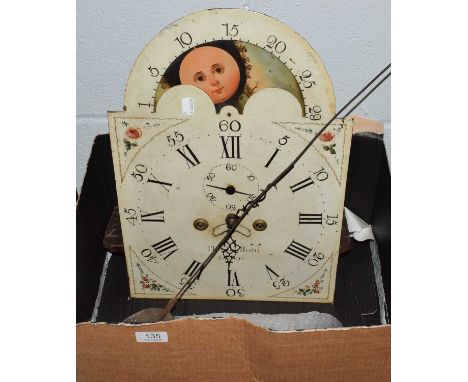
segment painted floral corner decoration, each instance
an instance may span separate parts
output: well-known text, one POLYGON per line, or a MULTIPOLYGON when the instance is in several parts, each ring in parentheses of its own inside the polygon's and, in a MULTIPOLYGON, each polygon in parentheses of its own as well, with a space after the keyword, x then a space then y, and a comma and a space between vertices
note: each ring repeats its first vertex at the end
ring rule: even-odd
MULTIPOLYGON (((329 131, 324 131, 319 137, 319 139, 323 142, 330 142, 335 138, 335 134, 333 132, 329 131)), ((323 145, 323 148, 325 151, 329 151, 332 155, 336 154, 336 149, 335 151, 336 143, 332 143, 328 145, 323 145)))
POLYGON ((138 143, 136 141, 140 138, 141 138, 143 134, 141 129, 138 127, 129 127, 127 122, 126 121, 122 121, 122 125, 126 128, 124 135, 123 141, 125 149, 124 155, 126 156, 128 152, 129 151, 134 147, 138 147, 138 143))
POLYGON ((323 274, 318 278, 310 285, 305 285, 297 290, 295 290, 295 293, 304 296, 316 294, 320 294, 323 289, 323 284, 325 273, 321 273, 323 274))
POLYGON ((149 276, 144 270, 141 264, 140 263, 136 263, 137 266, 140 272, 140 276, 141 278, 140 283, 143 289, 146 290, 153 291, 166 292, 170 292, 170 290, 149 276))
POLYGON ((142 281, 141 279, 140 283, 143 289, 146 289, 152 291, 158 291, 169 292, 170 290, 165 287, 164 286, 148 276, 148 274, 141 274, 142 281))

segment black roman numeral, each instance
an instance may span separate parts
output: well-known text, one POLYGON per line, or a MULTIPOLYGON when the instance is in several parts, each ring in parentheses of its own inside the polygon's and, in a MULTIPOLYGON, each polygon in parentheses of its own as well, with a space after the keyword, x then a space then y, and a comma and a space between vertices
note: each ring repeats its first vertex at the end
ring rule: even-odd
POLYGON ((144 213, 142 210, 141 212, 141 221, 144 222, 163 222, 164 224, 164 211, 160 211, 152 213, 144 213))
MULTIPOLYGON (((189 267, 187 269, 184 273, 186 275, 190 277, 192 277, 195 273, 202 265, 201 263, 195 260, 193 260, 189 267)), ((201 268, 199 275, 198 273, 197 279, 199 279, 203 270, 203 268, 201 268)))
POLYGON ((274 280, 274 278, 272 278, 271 274, 276 275, 274 276, 279 277, 279 274, 278 274, 269 267, 266 265, 265 265, 268 275, 271 280, 274 280))
POLYGON ((240 136, 221 136, 222 146, 223 144, 223 150, 221 158, 234 158, 241 159, 240 154, 240 136))
POLYGON ((311 251, 312 249, 302 244, 297 242, 293 239, 292 243, 290 244, 284 252, 296 257, 302 260, 304 260, 311 251))
POLYGON ((177 153, 178 151, 186 161, 188 168, 190 168, 200 164, 200 162, 189 146, 188 143, 181 148, 177 149, 177 153))
POLYGON ((275 151, 268 161, 264 167, 268 168, 270 164, 273 160, 280 150, 277 147, 275 151))
POLYGON ((322 214, 309 214, 299 213, 299 224, 317 224, 321 225, 322 223, 322 214))
POLYGON ((147 180, 148 183, 153 183, 161 185, 168 193, 169 191, 169 189, 165 187, 167 186, 172 187, 173 184, 171 183, 166 182, 157 180, 153 174, 150 175, 155 179, 151 179, 149 177, 147 180))
POLYGON ((240 286, 237 275, 236 271, 234 271, 234 272, 229 269, 228 270, 228 286, 240 286))
POLYGON ((304 188, 313 184, 314 184, 314 181, 309 177, 305 179, 290 187, 293 193, 298 191, 304 188))
POLYGON ((178 250, 177 246, 171 238, 172 237, 167 237, 169 238, 164 239, 157 243, 152 245, 152 246, 156 252, 163 256, 164 260, 165 260, 175 252, 178 250))

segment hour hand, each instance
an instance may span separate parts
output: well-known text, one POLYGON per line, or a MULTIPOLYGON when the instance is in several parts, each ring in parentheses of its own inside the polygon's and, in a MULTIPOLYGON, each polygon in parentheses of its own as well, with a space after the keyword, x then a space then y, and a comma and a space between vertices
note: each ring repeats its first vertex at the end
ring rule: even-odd
MULTIPOLYGON (((213 236, 218 236, 223 234, 227 232, 229 228, 227 224, 222 224, 212 229, 214 230, 213 231, 213 236)), ((250 229, 244 226, 240 225, 237 227, 235 232, 237 232, 247 237, 250 237, 251 233, 250 229)))

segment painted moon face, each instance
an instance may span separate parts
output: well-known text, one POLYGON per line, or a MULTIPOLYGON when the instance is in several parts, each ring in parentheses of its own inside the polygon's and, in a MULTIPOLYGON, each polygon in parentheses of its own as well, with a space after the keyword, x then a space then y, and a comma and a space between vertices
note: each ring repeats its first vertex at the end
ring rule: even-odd
POLYGON ((214 104, 225 102, 234 95, 238 88, 240 80, 240 70, 234 58, 226 51, 216 47, 207 46, 196 48, 189 53, 183 60, 180 66, 179 73, 181 84, 186 85, 192 85, 201 89, 210 97, 214 104))

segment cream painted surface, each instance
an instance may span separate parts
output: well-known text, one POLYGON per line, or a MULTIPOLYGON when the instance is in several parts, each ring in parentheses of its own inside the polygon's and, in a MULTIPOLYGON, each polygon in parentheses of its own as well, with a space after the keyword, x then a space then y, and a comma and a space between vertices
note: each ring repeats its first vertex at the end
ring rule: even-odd
MULTIPOLYGON (((286 91, 268 89, 259 92, 248 102, 242 116, 233 107, 226 107, 217 115, 209 97, 199 89, 188 86, 177 86, 166 92, 160 102, 157 113, 149 117, 136 117, 130 113, 108 113, 123 233, 132 297, 172 297, 197 264, 201 264, 221 238, 219 231, 228 213, 235 212, 247 203, 249 194, 256 195, 281 172, 323 125, 301 116, 297 101, 286 91), (182 97, 193 98, 196 113, 189 117, 183 115, 181 105, 182 97), (269 105, 291 105, 291 117, 284 113, 272 118, 269 105), (134 146, 124 145, 129 129, 140 132, 134 146), (205 231, 196 230, 192 223, 197 219, 205 219, 209 225, 205 231), (235 186, 236 193, 228 194, 224 188, 235 186), (249 102, 263 106, 261 110, 249 106, 249 102), (239 144, 230 145, 237 135, 239 144), (192 162, 187 162, 182 153, 192 162)), ((305 156, 258 208, 254 208, 242 223, 243 228, 234 233, 233 238, 239 247, 232 261, 227 261, 221 250, 184 298, 328 302, 333 300, 348 160, 352 128, 349 122, 338 120, 327 129, 334 135, 335 153, 323 149, 325 143, 320 141, 305 156), (300 224, 299 214, 316 214, 319 224, 300 224), (264 231, 254 230, 253 223, 260 218, 268 224, 264 231), (311 289, 314 284, 316 290, 301 296, 299 289, 311 289)))

